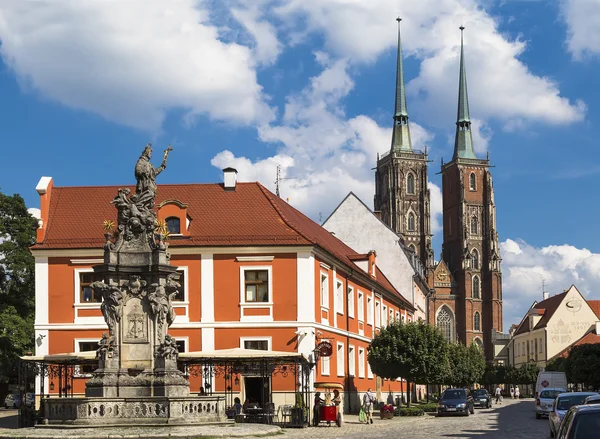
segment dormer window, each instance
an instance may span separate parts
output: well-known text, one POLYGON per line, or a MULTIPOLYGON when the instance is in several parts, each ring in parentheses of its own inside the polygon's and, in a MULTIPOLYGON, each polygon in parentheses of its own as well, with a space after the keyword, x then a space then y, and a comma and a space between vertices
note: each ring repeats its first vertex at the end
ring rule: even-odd
POLYGON ((471 173, 469 177, 469 186, 471 191, 476 191, 476 177, 474 173, 471 173))
POLYGON ((171 217, 166 219, 166 223, 169 234, 179 234, 181 233, 180 228, 180 219, 176 217, 171 217))
POLYGON ((407 193, 410 194, 414 194, 415 192, 414 175, 411 173, 409 173, 407 177, 407 193))

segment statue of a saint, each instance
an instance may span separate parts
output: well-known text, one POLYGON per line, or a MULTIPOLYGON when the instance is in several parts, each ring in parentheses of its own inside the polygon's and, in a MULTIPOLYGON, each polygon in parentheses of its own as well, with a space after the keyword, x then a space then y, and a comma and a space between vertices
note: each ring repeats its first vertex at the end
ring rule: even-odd
POLYGON ((156 178, 166 167, 168 153, 173 149, 169 146, 165 151, 161 165, 155 169, 150 161, 153 151, 150 143, 148 143, 142 153, 135 166, 135 176, 137 181, 136 188, 135 202, 139 205, 144 205, 152 209, 154 205, 154 199, 157 193, 156 178))

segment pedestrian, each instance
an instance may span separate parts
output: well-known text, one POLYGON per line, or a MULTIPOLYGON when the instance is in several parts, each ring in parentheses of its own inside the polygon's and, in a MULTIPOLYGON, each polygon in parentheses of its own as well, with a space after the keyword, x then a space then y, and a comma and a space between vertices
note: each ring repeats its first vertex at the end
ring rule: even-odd
POLYGON ((510 389, 511 400, 512 399, 514 399, 515 394, 515 390, 512 386, 510 389))
POLYGON ((520 395, 520 391, 518 387, 518 385, 515 389, 515 398, 518 399, 519 399, 520 395))
POLYGON ((498 385, 495 390, 496 401, 496 405, 497 404, 501 403, 501 399, 502 397, 501 393, 501 389, 499 385, 498 385))
POLYGON ((375 403, 375 398, 371 392, 371 388, 368 388, 367 392, 364 394, 363 399, 363 405, 364 409, 367 419, 367 423, 373 424, 372 412, 373 406, 374 401, 375 403))

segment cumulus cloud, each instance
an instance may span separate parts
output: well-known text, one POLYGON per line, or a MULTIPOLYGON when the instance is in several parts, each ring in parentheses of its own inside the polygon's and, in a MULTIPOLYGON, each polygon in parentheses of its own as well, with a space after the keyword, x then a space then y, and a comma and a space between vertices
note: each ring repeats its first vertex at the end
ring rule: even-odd
MULTIPOLYGON (((514 120, 531 120, 559 124, 583 120, 586 108, 582 101, 573 102, 561 95, 557 84, 552 79, 532 73, 519 58, 526 49, 526 42, 519 40, 512 40, 499 32, 497 22, 481 7, 483 2, 475 0, 415 0, 402 3, 403 31, 403 47, 406 53, 417 57, 421 62, 420 75, 411 81, 409 90, 414 98, 415 110, 446 126, 456 109, 460 36, 458 29, 463 17, 467 17, 466 53, 472 116, 484 119, 495 117, 514 128, 514 120)), ((324 35, 327 50, 339 57, 358 63, 373 61, 384 51, 396 46, 395 27, 391 19, 397 12, 397 0, 374 0, 366 2, 350 2, 343 0, 291 0, 276 11, 291 22, 302 20, 306 27, 306 33, 317 32, 324 35)))
POLYGON ((503 261, 503 291, 505 324, 518 323, 533 302, 542 300, 542 280, 546 286, 546 291, 552 295, 560 293, 574 284, 584 296, 590 299, 600 299, 600 254, 596 254, 584 248, 580 249, 567 244, 541 247, 535 247, 522 240, 508 239, 500 244, 503 261))
MULTIPOLYGON (((269 121, 274 113, 265 103, 261 87, 257 81, 255 68, 256 60, 250 48, 235 43, 222 41, 219 37, 219 29, 211 24, 208 10, 195 0, 178 0, 168 3, 161 0, 97 1, 43 0, 35 1, 5 0, 0 11, 0 54, 24 85, 51 99, 71 107, 97 113, 112 121, 153 131, 159 129, 168 109, 179 109, 188 112, 188 117, 202 113, 212 118, 246 124, 269 121)), ((261 36, 269 33, 269 28, 257 20, 248 20, 252 33, 261 36)), ((239 14, 253 15, 250 9, 239 14)), ((260 54, 269 53, 261 47, 260 54)))
POLYGON ((562 15, 567 27, 567 48, 574 58, 580 60, 587 54, 592 55, 596 55, 600 54, 600 3, 592 0, 561 0, 561 7, 562 15))

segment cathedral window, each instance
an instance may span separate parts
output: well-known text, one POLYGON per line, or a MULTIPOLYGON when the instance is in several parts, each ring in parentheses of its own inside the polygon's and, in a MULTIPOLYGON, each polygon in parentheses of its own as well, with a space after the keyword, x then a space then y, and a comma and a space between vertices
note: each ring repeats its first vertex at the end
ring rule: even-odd
POLYGON ((480 289, 480 280, 479 276, 473 276, 472 279, 472 297, 475 299, 479 299, 481 298, 480 289))
POLYGON ((474 270, 478 270, 480 265, 479 256, 479 252, 476 250, 478 249, 473 249, 471 256, 472 262, 472 267, 474 270))
POLYGON ((414 176, 412 173, 408 173, 407 178, 407 193, 410 194, 414 194, 415 192, 415 187, 414 176))
POLYGON ((481 331, 481 317, 479 313, 480 312, 475 312, 474 317, 474 330, 477 331, 481 331))
POLYGON ((415 230, 415 216, 412 212, 408 214, 407 228, 409 232, 414 232, 415 230))
POLYGON ((436 320, 436 325, 440 330, 448 342, 454 342, 454 318, 451 312, 447 306, 442 306, 439 311, 436 320))
POLYGON ((416 248, 414 244, 411 244, 407 247, 414 253, 416 253, 416 248))
POLYGON ((471 219, 470 226, 471 234, 476 235, 478 234, 478 220, 477 216, 473 216, 471 219))
POLYGON ((469 177, 469 186, 471 191, 476 191, 476 177, 474 173, 471 173, 469 177))

